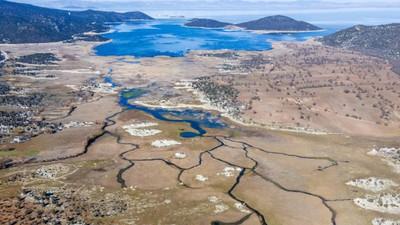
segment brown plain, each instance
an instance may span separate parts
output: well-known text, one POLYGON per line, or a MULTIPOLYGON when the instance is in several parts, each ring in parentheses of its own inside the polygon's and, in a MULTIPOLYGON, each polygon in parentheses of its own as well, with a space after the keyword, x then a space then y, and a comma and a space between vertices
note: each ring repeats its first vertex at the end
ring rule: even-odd
MULTIPOLYGON (((79 171, 70 175, 58 185, 90 193, 87 202, 93 202, 111 195, 128 202, 132 206, 126 213, 105 219, 110 223, 126 224, 133 221, 138 224, 209 224, 213 221, 232 223, 245 219, 242 224, 261 224, 255 213, 247 214, 235 208, 237 201, 227 194, 233 188, 231 194, 240 199, 263 215, 269 225, 319 225, 324 224, 359 225, 370 224, 372 219, 379 217, 400 219, 397 215, 387 215, 362 209, 353 204, 352 199, 365 196, 365 191, 344 184, 351 179, 370 177, 384 177, 400 183, 398 175, 382 161, 365 153, 377 146, 400 146, 399 76, 391 71, 391 66, 386 61, 343 50, 323 46, 313 41, 302 43, 274 43, 274 50, 263 52, 238 52, 239 60, 251 57, 263 57, 271 62, 246 74, 235 71, 227 73, 218 69, 218 65, 226 63, 226 58, 204 57, 205 51, 192 51, 183 58, 158 57, 150 59, 139 59, 142 64, 130 64, 113 57, 100 57, 93 55, 92 44, 53 44, 1 46, 15 54, 41 51, 45 49, 62 57, 63 70, 87 69, 94 73, 83 73, 59 72, 60 79, 41 82, 23 80, 45 91, 48 86, 63 91, 66 84, 81 84, 92 78, 100 82, 105 74, 112 68, 114 81, 130 87, 144 87, 154 82, 158 83, 165 91, 154 90, 154 95, 148 95, 139 100, 153 101, 166 100, 177 103, 186 99, 188 104, 196 103, 195 95, 174 88, 176 81, 211 75, 213 80, 221 84, 231 84, 240 91, 239 100, 250 104, 252 108, 240 115, 250 124, 246 126, 224 119, 229 125, 225 130, 207 129, 208 136, 186 139, 179 136, 181 131, 194 131, 185 123, 170 123, 158 120, 140 111, 121 111, 116 95, 102 94, 95 95, 89 102, 73 102, 78 106, 70 116, 57 120, 66 123, 70 121, 99 121, 98 125, 88 128, 76 128, 53 135, 42 135, 29 142, 15 145, 17 151, 26 151, 33 148, 39 150, 38 157, 45 159, 55 159, 60 155, 76 154, 83 151, 87 137, 102 131, 100 124, 113 114, 121 112, 113 118, 116 124, 106 127, 106 133, 90 146, 87 153, 75 158, 66 159, 59 162, 77 166, 79 171), (160 124, 155 129, 163 130, 161 134, 144 138, 131 136, 121 127, 138 122, 155 122, 160 124), (162 139, 172 139, 183 143, 178 146, 159 148, 152 146, 150 142, 162 139), (221 175, 225 167, 237 167, 247 170, 237 183, 239 171, 234 171, 232 177, 221 175), (219 213, 214 212, 219 203, 228 206, 227 211, 219 213), (123 189, 117 181, 117 174, 123 170, 122 177, 126 185, 123 189), (184 152, 188 157, 184 159, 174 158, 175 152, 184 152), (203 182, 194 178, 199 174, 209 179, 203 182), (93 187, 105 187, 104 192, 92 191, 93 187), (209 202, 211 196, 219 197, 218 203, 209 202), (312 131, 326 131, 327 135, 317 135, 312 131)), ((57 163, 52 162, 43 164, 23 165, 0 171, 1 200, 18 196, 23 187, 42 188, 53 181, 45 180, 27 185, 8 182, 10 175, 25 171, 36 171, 39 166, 57 163)), ((88 214, 88 222, 101 223, 88 214)), ((60 111, 60 108, 47 111, 60 111)), ((19 208, 12 208, 18 213, 19 208)))

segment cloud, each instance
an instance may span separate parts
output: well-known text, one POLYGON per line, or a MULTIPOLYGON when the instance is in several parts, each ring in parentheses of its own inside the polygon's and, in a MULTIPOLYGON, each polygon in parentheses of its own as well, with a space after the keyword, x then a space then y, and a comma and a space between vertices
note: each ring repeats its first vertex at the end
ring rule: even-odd
POLYGON ((306 9, 347 8, 400 8, 400 0, 382 0, 378 1, 374 0, 206 0, 202 1, 194 0, 178 0, 174 1, 170 0, 71 0, 67 1, 63 0, 10 0, 13 1, 27 3, 48 7, 62 8, 68 6, 76 6, 86 8, 95 8, 107 10, 107 9, 120 11, 136 9, 141 10, 219 10, 223 9, 228 10, 257 10, 274 8, 279 9, 299 10, 306 9))

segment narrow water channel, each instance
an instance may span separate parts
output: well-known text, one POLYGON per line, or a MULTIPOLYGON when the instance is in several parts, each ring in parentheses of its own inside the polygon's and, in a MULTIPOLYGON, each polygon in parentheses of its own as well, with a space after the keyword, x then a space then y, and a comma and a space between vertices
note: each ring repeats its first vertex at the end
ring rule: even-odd
MULTIPOLYGON (((223 129, 228 126, 220 120, 221 116, 216 116, 211 113, 198 110, 187 109, 185 110, 174 110, 158 108, 153 109, 148 107, 132 103, 131 99, 132 100, 138 98, 143 95, 149 94, 149 92, 140 88, 133 88, 135 89, 123 90, 119 96, 119 104, 127 110, 136 110, 141 111, 150 115, 156 119, 163 121, 177 123, 186 123, 190 125, 196 132, 181 132, 180 136, 184 138, 192 138, 205 135, 207 131, 202 127, 211 128, 223 129), (169 119, 171 118, 180 118, 178 119, 169 119)), ((112 81, 111 77, 107 76, 105 79, 105 82, 110 84, 114 87, 119 85, 112 81)))
MULTIPOLYGON (((146 90, 136 88, 128 90, 123 90, 119 96, 119 104, 124 107, 123 111, 107 118, 107 123, 103 129, 104 133, 108 133, 117 137, 117 143, 125 145, 132 145, 133 148, 120 154, 120 158, 125 161, 129 162, 129 166, 120 170, 117 176, 118 181, 122 187, 126 187, 125 181, 122 177, 123 173, 132 168, 136 162, 147 161, 161 161, 174 168, 180 171, 179 175, 177 179, 184 187, 191 188, 184 183, 181 179, 182 174, 186 171, 193 169, 202 165, 203 155, 208 154, 214 159, 230 166, 241 168, 241 172, 237 175, 235 184, 231 187, 227 193, 230 197, 244 205, 254 213, 259 219, 261 225, 268 225, 265 216, 259 211, 251 206, 245 201, 237 197, 234 193, 235 189, 239 185, 242 178, 248 172, 258 176, 274 185, 278 188, 286 192, 299 193, 319 199, 323 205, 331 212, 331 219, 332 225, 336 225, 336 211, 326 203, 330 201, 321 196, 300 190, 293 190, 286 188, 277 182, 255 171, 259 164, 257 160, 249 156, 248 148, 254 148, 268 154, 275 154, 307 160, 316 160, 329 161, 331 165, 319 171, 322 171, 338 165, 338 161, 325 157, 315 157, 295 155, 286 153, 274 152, 255 147, 248 143, 234 140, 224 136, 206 136, 206 130, 202 127, 211 128, 216 128, 223 129, 229 126, 221 121, 219 116, 215 116, 210 113, 199 110, 180 110, 154 109, 136 104, 131 103, 132 100, 141 96, 148 93, 146 90), (110 133, 104 129, 116 122, 112 118, 127 110, 137 110, 148 114, 159 120, 168 122, 181 123, 187 123, 197 132, 181 132, 180 137, 187 138, 201 137, 206 139, 211 138, 216 140, 221 144, 203 152, 199 155, 198 164, 188 168, 183 168, 173 163, 161 158, 156 158, 141 160, 128 159, 124 155, 141 147, 132 143, 124 143, 120 142, 120 136, 110 133), (253 167, 243 167, 216 157, 212 153, 221 147, 226 146, 225 141, 237 142, 243 145, 242 149, 245 153, 246 157, 254 162, 253 167), (171 118, 180 118, 178 119, 169 119, 171 118)), ((211 224, 221 224, 238 225, 243 223, 251 216, 249 215, 236 222, 230 223, 225 223, 221 221, 212 221, 211 224)), ((115 86, 119 85, 114 83, 109 75, 105 81, 115 86)))

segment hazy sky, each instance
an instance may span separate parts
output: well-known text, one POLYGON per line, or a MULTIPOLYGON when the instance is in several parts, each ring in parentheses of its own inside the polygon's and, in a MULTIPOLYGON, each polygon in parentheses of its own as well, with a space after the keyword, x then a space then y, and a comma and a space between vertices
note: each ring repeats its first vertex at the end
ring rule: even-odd
MULTIPOLYGON (((242 1, 249 2, 309 2, 311 1, 303 0, 244 0, 242 1)), ((336 3, 343 2, 376 2, 376 0, 318 0, 321 2, 332 2, 336 3)), ((127 2, 131 2, 134 0, 82 0, 80 1, 99 2, 120 2, 122 1, 127 2)), ((161 2, 166 0, 135 0, 137 1, 150 2, 159 1, 161 2)), ((34 1, 41 2, 53 2, 58 0, 36 0, 34 1)), ((224 0, 222 0, 208 0, 205 2, 220 2, 224 0)), ((181 0, 183 1, 200 2, 197 0, 181 0)), ((394 2, 392 0, 388 0, 385 2, 394 2)), ((384 2, 386 1, 383 0, 378 1, 380 2, 384 2)), ((236 1, 229 1, 234 3, 236 1)), ((64 2, 68 2, 70 1, 66 1, 64 2)))
POLYGON ((381 7, 396 7, 400 8, 400 0, 322 0, 238 0, 205 0, 201 1, 195 0, 178 0, 174 1, 170 0, 10 0, 13 1, 48 6, 55 6, 59 7, 66 6, 90 6, 97 7, 109 6, 113 4, 126 3, 132 3, 128 5, 120 6, 121 9, 135 4, 139 7, 146 5, 154 7, 159 6, 159 7, 171 5, 177 5, 181 8, 195 9, 198 7, 202 8, 208 5, 213 5, 217 6, 222 5, 234 8, 235 6, 240 7, 249 7, 249 9, 256 6, 280 6, 284 7, 297 6, 302 6, 307 7, 307 6, 324 8, 329 7, 381 7))
POLYGON ((329 23, 335 21, 341 20, 345 23, 352 24, 356 23, 371 24, 379 24, 395 22, 399 22, 400 8, 400 0, 205 0, 201 1, 195 0, 8 0, 11 1, 32 4, 52 8, 57 8, 69 10, 81 10, 90 9, 125 12, 126 11, 142 11, 154 17, 162 17, 165 15, 181 15, 192 18, 197 17, 220 18, 225 21, 236 22, 246 21, 248 19, 263 16, 281 14, 291 16, 295 18, 316 23, 329 23), (256 16, 245 18, 236 15, 249 15, 251 14, 256 16))
POLYGON ((187 18, 210 18, 228 22, 236 23, 260 18, 265 16, 276 15, 286 15, 298 20, 303 20, 318 25, 322 27, 343 28, 358 24, 373 25, 396 23, 400 23, 400 0, 205 0, 201 1, 195 0, 7 0, 9 1, 27 3, 50 8, 57 8, 67 10, 84 10, 89 9, 124 12, 129 11, 141 11, 155 18, 164 18, 170 16, 184 16, 187 18))

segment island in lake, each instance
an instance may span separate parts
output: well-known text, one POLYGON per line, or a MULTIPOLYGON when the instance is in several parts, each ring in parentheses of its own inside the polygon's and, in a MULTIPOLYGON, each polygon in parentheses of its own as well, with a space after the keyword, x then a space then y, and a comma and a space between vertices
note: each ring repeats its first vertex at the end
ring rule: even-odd
POLYGON ((225 22, 221 22, 216 20, 208 19, 203 19, 196 18, 189 20, 189 22, 184 25, 188 27, 208 28, 223 28, 228 26, 233 25, 233 24, 225 22))
POLYGON ((271 16, 252 21, 236 24, 229 23, 208 19, 193 19, 184 25, 189 27, 212 28, 223 28, 240 30, 241 29, 252 31, 265 32, 263 33, 297 32, 301 32, 320 31, 324 29, 303 21, 298 21, 286 16, 278 15, 274 15, 276 16, 271 16))

